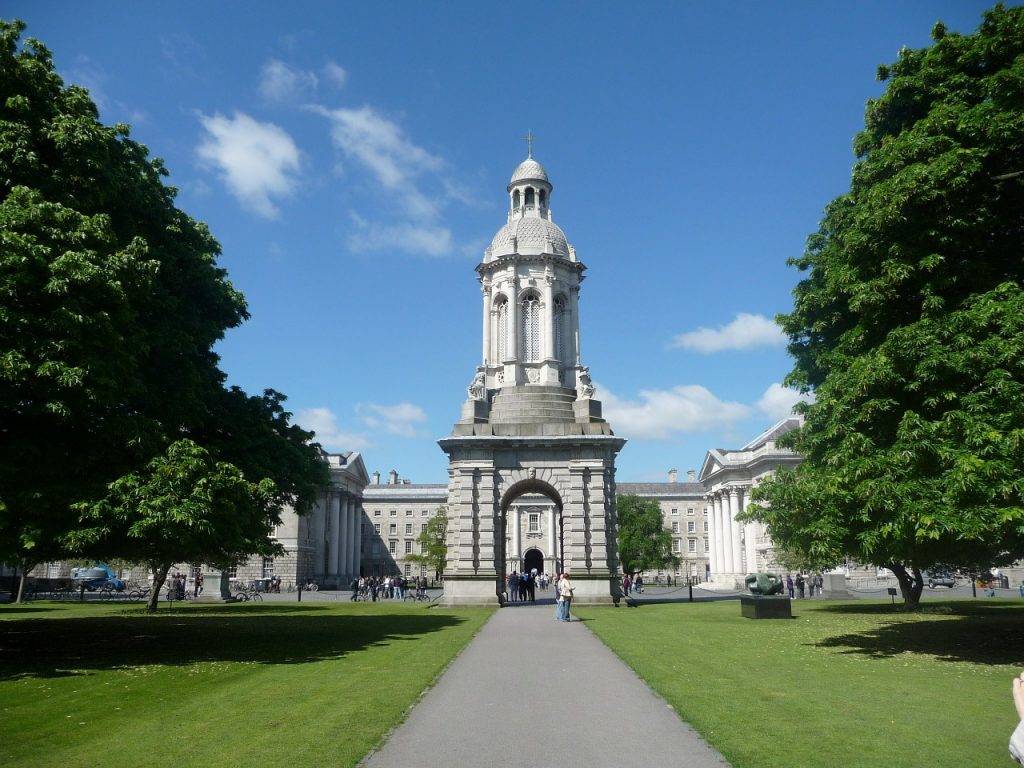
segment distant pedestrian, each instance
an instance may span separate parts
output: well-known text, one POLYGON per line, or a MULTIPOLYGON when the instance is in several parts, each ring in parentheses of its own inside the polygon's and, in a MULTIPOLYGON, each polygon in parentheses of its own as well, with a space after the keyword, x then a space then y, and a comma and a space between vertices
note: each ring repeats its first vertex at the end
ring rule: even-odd
MULTIPOLYGON (((194 597, 198 597, 202 594, 204 577, 201 571, 197 571, 194 580, 194 597)), ((1022 585, 1022 590, 1024 590, 1024 585, 1022 585)))
POLYGON ((795 582, 799 600, 805 598, 805 581, 804 577, 802 573, 798 573, 795 582))
POLYGON ((787 574, 786 579, 786 584, 788 595, 791 599, 794 598, 794 582, 790 574, 787 574))
POLYGON ((561 598, 559 605, 561 609, 560 615, 556 618, 560 621, 568 622, 571 621, 570 609, 574 590, 574 586, 570 580, 568 572, 564 572, 561 576, 558 586, 558 591, 561 598))
POLYGON ((643 579, 642 574, 637 573, 633 580, 634 587, 638 593, 644 593, 643 584, 643 579))
POLYGON ((628 597, 630 594, 631 585, 631 581, 628 573, 623 576, 622 584, 624 595, 628 597))

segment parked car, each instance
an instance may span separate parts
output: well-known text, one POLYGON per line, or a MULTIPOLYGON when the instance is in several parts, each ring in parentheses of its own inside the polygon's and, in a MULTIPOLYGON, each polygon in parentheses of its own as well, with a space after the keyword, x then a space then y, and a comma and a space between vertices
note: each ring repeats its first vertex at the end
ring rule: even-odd
POLYGON ((927 584, 929 588, 933 589, 938 586, 942 587, 953 588, 957 585, 955 575, 951 572, 929 572, 927 576, 927 584))

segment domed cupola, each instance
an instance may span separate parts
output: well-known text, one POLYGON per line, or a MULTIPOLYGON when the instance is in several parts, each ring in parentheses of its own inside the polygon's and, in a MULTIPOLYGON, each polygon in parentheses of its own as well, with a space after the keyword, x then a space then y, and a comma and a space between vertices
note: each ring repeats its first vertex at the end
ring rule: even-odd
POLYGON ((508 217, 509 222, 516 218, 529 217, 550 220, 549 200, 553 188, 544 167, 533 158, 531 153, 528 158, 519 164, 513 173, 507 188, 509 194, 510 206, 508 217))

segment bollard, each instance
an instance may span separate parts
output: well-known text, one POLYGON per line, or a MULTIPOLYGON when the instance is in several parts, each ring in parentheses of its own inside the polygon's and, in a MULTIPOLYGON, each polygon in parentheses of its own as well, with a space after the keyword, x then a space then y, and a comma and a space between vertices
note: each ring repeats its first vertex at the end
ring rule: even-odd
POLYGON ((301 583, 298 586, 298 602, 301 602, 302 598, 302 591, 303 587, 301 583))
POLYGON ((692 580, 688 579, 689 598, 689 602, 693 603, 693 589, 692 580))

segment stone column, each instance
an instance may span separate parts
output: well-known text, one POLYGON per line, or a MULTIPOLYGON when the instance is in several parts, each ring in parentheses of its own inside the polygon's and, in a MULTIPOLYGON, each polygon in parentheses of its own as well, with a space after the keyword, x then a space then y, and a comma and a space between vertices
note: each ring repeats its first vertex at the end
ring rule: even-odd
POLYGON ((739 510, 738 491, 736 487, 729 488, 729 497, 730 501, 729 508, 730 532, 731 544, 733 552, 734 573, 740 574, 743 569, 741 539, 741 525, 736 519, 739 510))
POLYGON ((481 288, 483 299, 483 336, 482 363, 485 369, 491 356, 491 291, 489 282, 483 282, 481 288))
POLYGON ((707 536, 709 543, 707 555, 712 576, 717 575, 719 568, 715 543, 717 528, 715 522, 713 499, 710 495, 706 497, 707 503, 705 509, 705 518, 708 522, 708 527, 707 536))
POLYGON ((556 564, 558 560, 557 543, 556 518, 554 506, 547 510, 547 559, 551 566, 546 566, 545 570, 551 575, 556 569, 550 567, 556 564))
POLYGON ((542 317, 543 321, 541 359, 546 360, 552 359, 554 355, 553 332, 553 315, 554 307, 553 298, 552 275, 546 274, 542 288, 542 296, 543 308, 542 317))
MULTIPOLYGON (((517 280, 513 278, 510 282, 509 287, 510 298, 508 304, 508 337, 506 341, 507 357, 513 359, 518 363, 519 355, 520 315, 517 280)), ((506 371, 506 383, 519 383, 517 378, 510 382, 508 380, 508 371, 506 371)))
POLYGON ((340 526, 340 494, 338 490, 332 488, 329 492, 328 517, 329 522, 328 541, 328 560, 325 566, 325 576, 336 576, 338 572, 339 560, 340 526))
POLYGON ((716 534, 715 540, 716 558, 718 565, 718 570, 716 576, 726 573, 730 570, 729 558, 728 553, 732 551, 726 546, 727 540, 725 521, 725 512, 723 508, 723 493, 719 491, 714 494, 714 511, 716 534))
POLYGON ((361 549, 362 535, 362 512, 359 498, 354 496, 351 500, 352 507, 351 524, 352 535, 351 538, 351 556, 350 560, 352 569, 351 574, 354 577, 358 577, 360 572, 361 549))
POLYGON ((339 524, 337 533, 337 537, 339 544, 338 567, 337 571, 339 578, 339 587, 343 587, 342 580, 348 571, 349 563, 348 512, 348 493, 342 490, 339 495, 339 524))
POLYGON ((573 353, 575 357, 575 365, 579 366, 581 361, 580 338, 579 327, 580 329, 579 314, 579 297, 580 285, 573 285, 570 289, 571 321, 571 336, 574 349, 573 353))
MULTIPOLYGON (((757 524, 754 522, 746 522, 744 526, 745 552, 746 560, 746 569, 747 573, 753 573, 759 571, 757 560, 756 550, 757 536, 757 524)), ((740 489, 741 497, 741 504, 740 509, 745 511, 750 502, 750 487, 745 487, 740 489)))
POLYGON ((509 520, 511 540, 510 548, 511 546, 510 558, 515 558, 520 567, 522 563, 521 538, 521 510, 519 506, 515 504, 509 511, 509 520))

